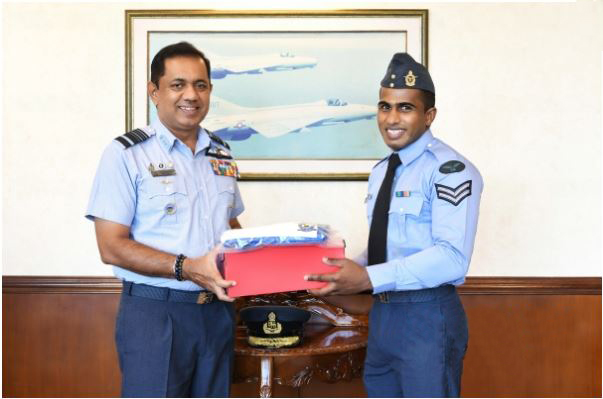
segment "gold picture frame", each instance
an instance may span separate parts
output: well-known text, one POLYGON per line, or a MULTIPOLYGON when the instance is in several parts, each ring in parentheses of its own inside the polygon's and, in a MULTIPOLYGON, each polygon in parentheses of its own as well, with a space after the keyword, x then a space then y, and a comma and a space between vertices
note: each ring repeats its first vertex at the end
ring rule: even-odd
POLYGON ((241 173, 241 180, 257 181, 282 180, 366 180, 373 164, 388 153, 382 143, 375 121, 378 85, 392 53, 405 51, 427 66, 428 60, 428 10, 407 10, 255 11, 179 10, 125 10, 126 131, 146 125, 154 110, 149 104, 146 92, 146 82, 150 73, 150 62, 160 44, 182 40, 190 41, 212 58, 206 51, 211 45, 223 52, 230 51, 230 60, 237 57, 254 60, 247 69, 234 70, 227 61, 212 66, 213 99, 223 97, 226 104, 240 99, 240 93, 253 93, 244 105, 236 104, 241 113, 222 118, 209 119, 214 111, 210 111, 202 125, 220 119, 245 118, 235 126, 219 124, 217 133, 230 142, 241 173), (274 46, 274 42, 285 49, 279 56, 299 60, 303 58, 287 51, 289 46, 311 55, 312 63, 277 65, 272 60, 264 59, 259 49, 274 46), (279 121, 279 127, 262 125, 252 118, 260 113, 264 120, 279 121), (338 97, 341 93, 352 101, 320 97, 332 88, 338 97), (257 57, 243 56, 250 43, 257 47, 257 57), (257 93, 266 94, 262 104, 257 93), (321 105, 308 108, 308 103, 321 105))

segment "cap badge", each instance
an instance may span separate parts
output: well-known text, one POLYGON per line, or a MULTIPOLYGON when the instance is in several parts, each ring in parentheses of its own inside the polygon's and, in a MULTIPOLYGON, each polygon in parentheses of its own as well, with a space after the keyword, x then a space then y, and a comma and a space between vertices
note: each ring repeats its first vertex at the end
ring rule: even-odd
POLYGON ((407 86, 411 87, 415 86, 416 82, 416 77, 413 73, 412 70, 409 70, 409 71, 405 77, 405 82, 407 86))
POLYGON ((274 312, 270 312, 268 315, 268 320, 263 325, 263 332, 266 334, 278 334, 280 333, 282 329, 282 325, 277 321, 276 320, 276 316, 274 312))

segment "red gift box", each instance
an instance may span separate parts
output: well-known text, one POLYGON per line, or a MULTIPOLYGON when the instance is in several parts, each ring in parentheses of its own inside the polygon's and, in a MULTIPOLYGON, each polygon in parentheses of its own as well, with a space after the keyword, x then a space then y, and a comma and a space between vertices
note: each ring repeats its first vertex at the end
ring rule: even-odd
POLYGON ((227 294, 232 297, 255 295, 311 289, 318 289, 323 287, 328 283, 303 280, 306 274, 335 273, 337 268, 322 263, 323 257, 334 258, 345 258, 344 243, 339 246, 305 245, 270 246, 249 250, 225 252, 224 257, 224 279, 236 281, 237 285, 227 289, 227 294))

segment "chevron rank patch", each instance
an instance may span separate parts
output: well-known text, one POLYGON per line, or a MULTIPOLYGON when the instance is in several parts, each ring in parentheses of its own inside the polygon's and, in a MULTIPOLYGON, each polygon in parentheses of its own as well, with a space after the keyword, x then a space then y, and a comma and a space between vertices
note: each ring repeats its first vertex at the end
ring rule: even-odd
POLYGON ((440 184, 435 184, 436 187, 437 197, 438 198, 448 202, 456 206, 460 204, 464 199, 471 195, 472 182, 471 180, 467 180, 455 188, 440 184))

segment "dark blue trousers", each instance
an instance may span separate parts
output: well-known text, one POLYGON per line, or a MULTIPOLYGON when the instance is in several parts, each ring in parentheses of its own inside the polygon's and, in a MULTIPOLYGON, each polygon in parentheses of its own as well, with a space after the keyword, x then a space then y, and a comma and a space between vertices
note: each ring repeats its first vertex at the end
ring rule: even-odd
POLYGON ((462 368, 468 340, 468 331, 465 313, 455 288, 449 285, 432 289, 391 293, 385 304, 377 297, 369 314, 369 335, 364 373, 364 382, 369 397, 460 397, 462 368))
POLYGON ((122 293, 116 324, 116 341, 122 375, 122 397, 229 397, 234 351, 234 309, 232 304, 216 300, 207 304, 187 303, 133 296, 126 293, 122 293))

